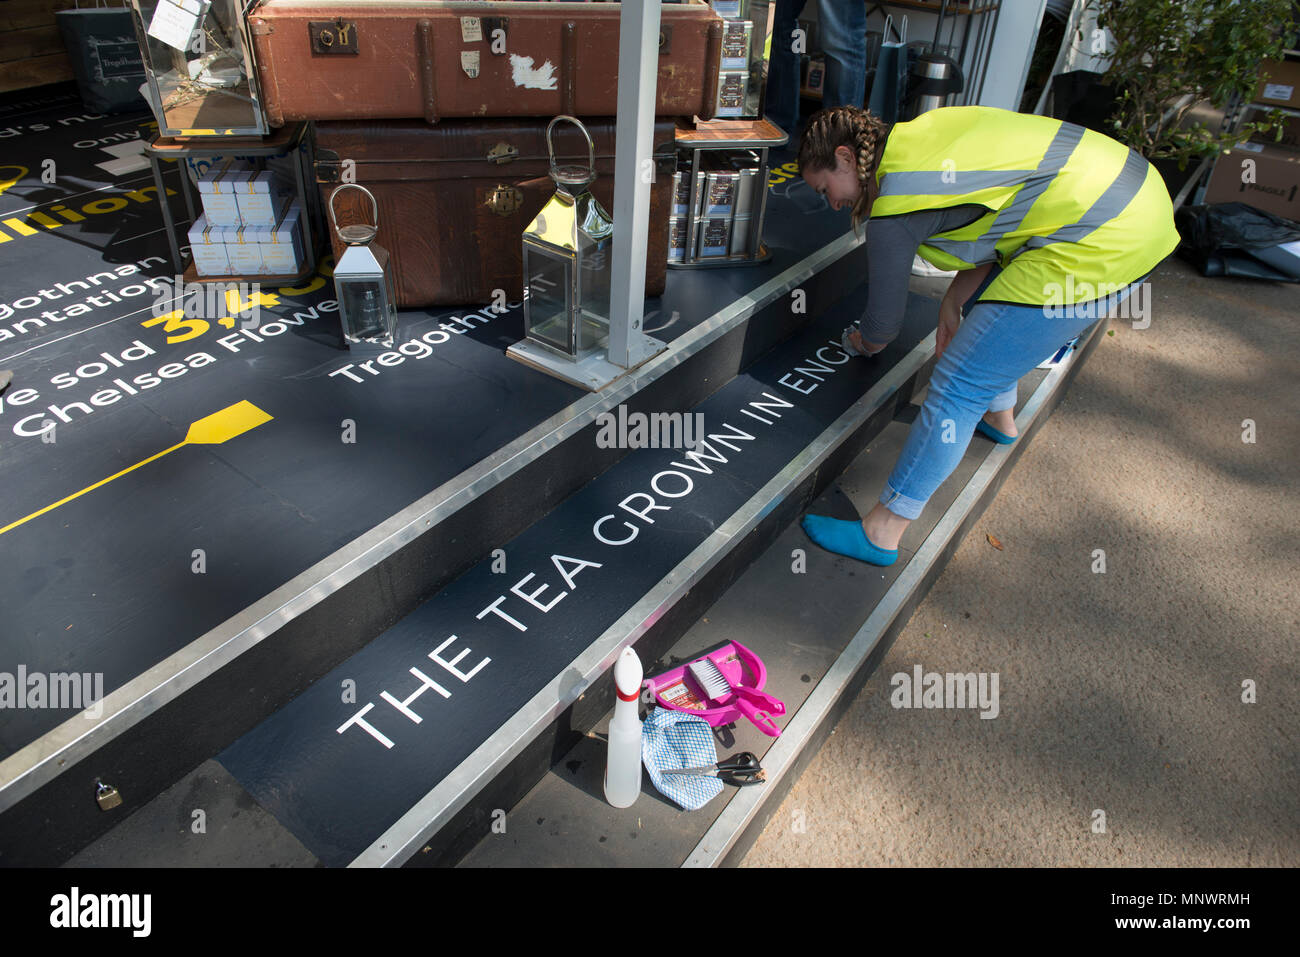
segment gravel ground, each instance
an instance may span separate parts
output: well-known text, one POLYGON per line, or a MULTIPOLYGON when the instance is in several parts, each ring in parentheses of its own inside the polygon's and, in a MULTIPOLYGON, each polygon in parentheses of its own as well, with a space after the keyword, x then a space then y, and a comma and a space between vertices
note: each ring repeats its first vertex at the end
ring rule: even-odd
MULTIPOLYGON (((1180 260, 1169 259, 1152 276, 1151 326, 1141 331, 1116 318, 1063 401, 1034 440, 871 679, 745 859, 745 866, 1297 866, 1300 862, 1300 776, 1297 759, 1296 570, 1300 568, 1300 508, 1295 495, 1300 442, 1300 295, 1295 285, 1202 278, 1180 260), (928 671, 998 674, 999 714, 985 720, 973 709, 894 709, 890 677, 917 665, 928 671), (1244 441, 1245 419, 1254 421, 1254 442, 1244 441)), ((859 495, 854 501, 865 515, 871 496, 859 495)))

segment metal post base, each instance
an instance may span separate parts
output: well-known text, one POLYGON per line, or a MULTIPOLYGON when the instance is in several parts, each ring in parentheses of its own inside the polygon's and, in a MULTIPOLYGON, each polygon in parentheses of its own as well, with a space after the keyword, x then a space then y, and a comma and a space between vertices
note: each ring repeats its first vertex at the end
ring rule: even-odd
POLYGON ((667 344, 653 337, 630 329, 629 349, 632 363, 626 368, 609 361, 604 351, 598 351, 577 360, 565 357, 525 339, 507 348, 507 356, 588 391, 598 392, 666 349, 667 344))

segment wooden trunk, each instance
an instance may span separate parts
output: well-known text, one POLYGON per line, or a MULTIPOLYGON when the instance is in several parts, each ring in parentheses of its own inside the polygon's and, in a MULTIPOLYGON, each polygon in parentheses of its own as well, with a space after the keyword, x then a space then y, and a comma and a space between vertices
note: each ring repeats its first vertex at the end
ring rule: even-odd
MULTIPOLYGON (((459 120, 431 126, 419 121, 402 120, 379 123, 317 122, 317 178, 326 204, 339 184, 349 180, 367 188, 378 200, 379 231, 374 240, 391 254, 398 306, 404 308, 438 305, 487 305, 500 288, 512 302, 522 297, 522 234, 553 193, 545 135, 549 121, 459 120)), ((656 296, 664 291, 675 150, 673 122, 657 122, 654 132, 655 158, 649 224, 645 295, 656 296)), ((615 119, 584 120, 594 142, 598 178, 591 190, 608 212, 613 213, 615 119)), ((588 156, 586 141, 571 123, 554 127, 556 158, 561 165, 586 165, 588 156)), ((358 190, 346 190, 337 197, 338 225, 371 220, 370 204, 358 190)), ((336 261, 345 247, 331 230, 336 261)))
MULTIPOLYGON (((269 125, 277 127, 291 121, 422 118, 430 124, 454 117, 605 116, 616 114, 620 4, 398 0, 374 4, 355 0, 266 0, 248 16, 269 125)), ((660 116, 713 116, 721 54, 722 21, 706 3, 694 2, 662 6, 655 113, 660 116)))

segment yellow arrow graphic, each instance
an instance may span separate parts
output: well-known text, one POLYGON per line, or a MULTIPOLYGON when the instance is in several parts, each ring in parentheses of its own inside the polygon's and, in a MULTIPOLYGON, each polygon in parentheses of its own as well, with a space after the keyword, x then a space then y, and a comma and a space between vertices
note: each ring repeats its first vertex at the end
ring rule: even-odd
POLYGON ((85 494, 186 445, 193 444, 221 444, 270 421, 273 417, 248 401, 244 400, 192 423, 183 441, 117 473, 0 529, 1 535, 80 496, 85 494))

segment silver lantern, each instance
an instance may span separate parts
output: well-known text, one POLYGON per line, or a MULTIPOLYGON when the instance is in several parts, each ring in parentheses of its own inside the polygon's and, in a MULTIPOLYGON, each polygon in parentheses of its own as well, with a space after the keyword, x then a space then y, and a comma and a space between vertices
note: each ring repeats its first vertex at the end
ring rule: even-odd
POLYGON ((531 341, 575 360, 604 347, 608 340, 611 299, 612 219, 589 190, 596 177, 593 140, 579 119, 567 115, 554 118, 546 129, 551 175, 557 190, 522 235, 526 337, 531 341), (558 166, 552 141, 553 128, 562 120, 576 125, 588 142, 589 161, 587 166, 558 166))
POLYGON ((349 343, 368 342, 391 346, 394 340, 397 319, 395 289, 389 269, 389 253, 371 241, 378 232, 378 205, 371 192, 358 184, 342 184, 331 194, 328 208, 331 224, 340 239, 347 247, 335 267, 333 275, 345 341, 349 343), (374 224, 358 224, 339 227, 336 220, 335 199, 344 189, 357 189, 369 197, 374 210, 374 224))

